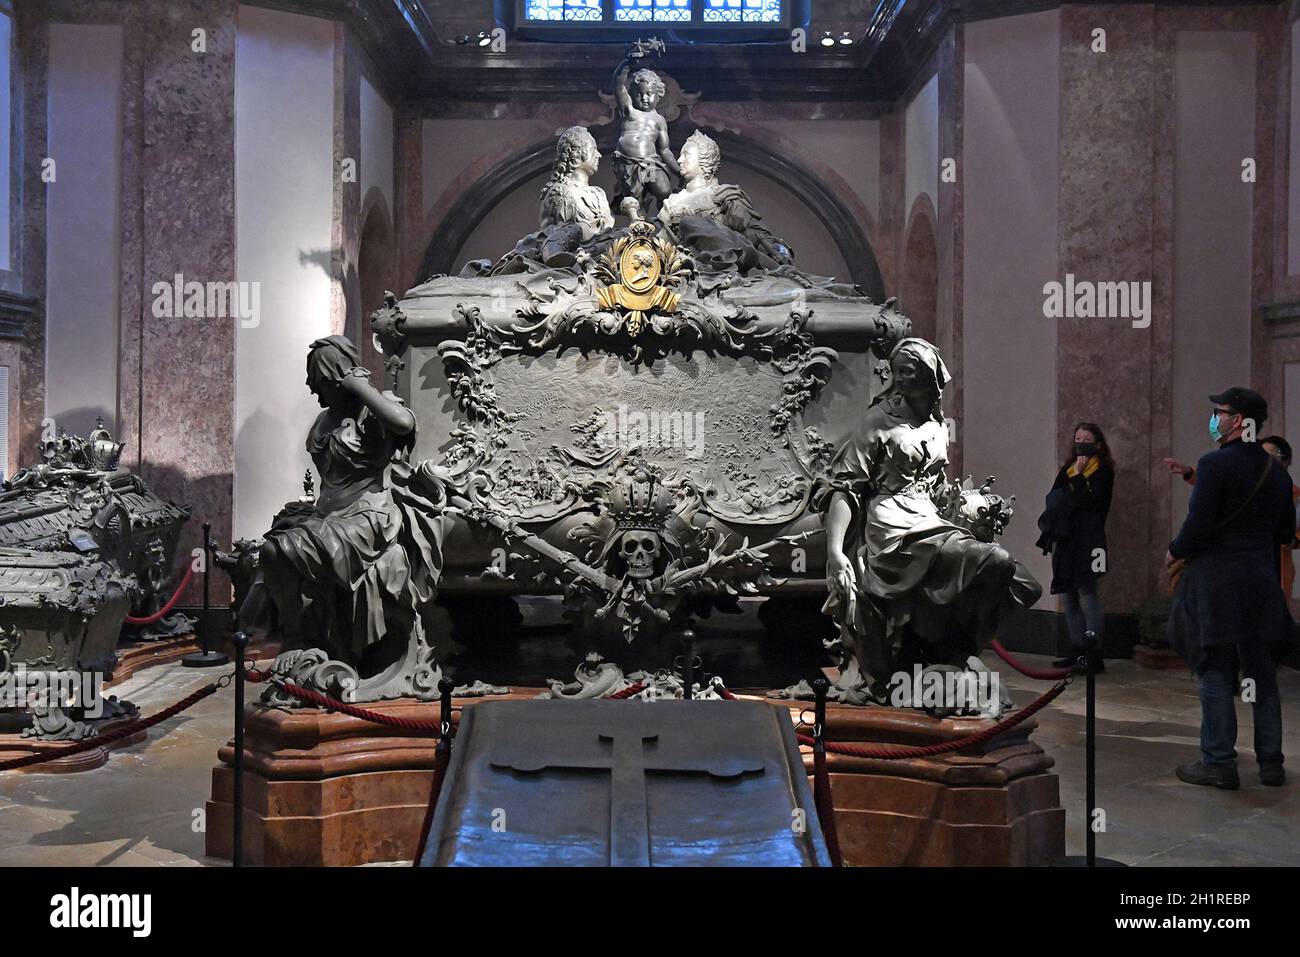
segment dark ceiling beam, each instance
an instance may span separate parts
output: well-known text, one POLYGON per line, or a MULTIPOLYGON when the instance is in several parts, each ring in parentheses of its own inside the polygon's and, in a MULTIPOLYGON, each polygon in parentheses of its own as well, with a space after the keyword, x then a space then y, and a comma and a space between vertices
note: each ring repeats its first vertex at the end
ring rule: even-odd
MULTIPOLYGON (((702 43, 671 47, 662 65, 686 90, 701 91, 714 101, 893 102, 903 95, 926 66, 953 24, 1040 11, 1060 6, 1059 0, 873 0, 863 3, 846 0, 823 0, 815 8, 808 52, 794 56, 785 45, 755 46, 702 43), (861 39, 851 47, 821 48, 815 39, 820 28, 849 31, 861 39)), ((353 29, 363 49, 391 87, 413 102, 543 102, 588 100, 606 85, 619 53, 621 43, 550 43, 509 40, 504 54, 454 41, 457 34, 491 28, 491 0, 460 0, 452 9, 442 0, 249 0, 256 5, 344 21, 353 29)), ((1277 5, 1283 0, 1219 0, 1219 6, 1277 5)), ((1163 6, 1204 4, 1205 0, 1153 0, 1163 6)), ((1102 0, 1073 0, 1084 6, 1102 0)))

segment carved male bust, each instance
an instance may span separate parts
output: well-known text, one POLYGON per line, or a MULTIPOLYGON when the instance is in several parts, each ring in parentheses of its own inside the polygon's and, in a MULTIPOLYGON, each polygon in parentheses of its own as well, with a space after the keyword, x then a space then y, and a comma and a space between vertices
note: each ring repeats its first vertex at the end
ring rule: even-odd
POLYGON ((572 223, 581 227, 583 241, 611 227, 614 223, 607 196, 603 189, 588 184, 599 167, 600 155, 594 139, 585 127, 575 126, 566 130, 558 139, 552 176, 543 189, 541 199, 540 226, 543 230, 555 225, 572 223))

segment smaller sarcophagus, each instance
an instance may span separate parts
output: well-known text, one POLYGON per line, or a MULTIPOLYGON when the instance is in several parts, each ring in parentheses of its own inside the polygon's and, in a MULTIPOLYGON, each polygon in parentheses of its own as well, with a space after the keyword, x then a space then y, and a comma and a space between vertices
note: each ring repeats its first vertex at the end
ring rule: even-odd
MULTIPOLYGON (((115 664, 115 647, 128 614, 150 616, 168 600, 173 589, 172 568, 181 524, 189 517, 190 509, 164 500, 149 489, 139 477, 117 467, 121 449, 101 424, 85 439, 64 433, 41 443, 42 462, 15 475, 0 492, 0 676, 14 671, 55 673, 110 674, 115 664)), ((89 726, 54 709, 36 711, 34 733, 44 737, 81 737, 91 732, 89 726)), ((189 631, 189 620, 176 613, 146 627, 155 635, 189 631)))

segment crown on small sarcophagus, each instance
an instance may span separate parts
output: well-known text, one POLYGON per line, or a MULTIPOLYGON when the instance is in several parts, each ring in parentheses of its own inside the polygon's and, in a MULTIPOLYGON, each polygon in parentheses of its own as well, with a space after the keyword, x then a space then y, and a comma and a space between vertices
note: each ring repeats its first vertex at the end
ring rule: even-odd
POLYGON ((620 480, 611 488, 607 496, 608 513, 619 531, 636 529, 643 530, 662 531, 674 508, 675 498, 672 492, 650 472, 640 469, 630 477, 620 480))
POLYGON ((98 417, 95 428, 88 437, 84 453, 88 464, 91 468, 104 471, 114 471, 117 467, 124 444, 115 441, 104 425, 103 417, 98 417))

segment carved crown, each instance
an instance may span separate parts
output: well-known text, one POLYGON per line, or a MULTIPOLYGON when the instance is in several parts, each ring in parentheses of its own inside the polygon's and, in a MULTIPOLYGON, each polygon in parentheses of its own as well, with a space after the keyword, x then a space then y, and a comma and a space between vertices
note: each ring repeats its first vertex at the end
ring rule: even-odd
POLYGON ((85 450, 86 463, 92 468, 104 471, 114 471, 117 467, 124 444, 115 441, 104 425, 103 418, 98 416, 95 430, 90 433, 85 450))
POLYGON ((675 502, 673 493, 647 471, 639 469, 633 476, 620 480, 610 490, 606 499, 608 515, 612 518, 618 531, 635 530, 662 531, 673 510, 675 502))

